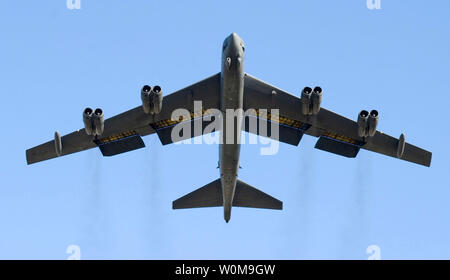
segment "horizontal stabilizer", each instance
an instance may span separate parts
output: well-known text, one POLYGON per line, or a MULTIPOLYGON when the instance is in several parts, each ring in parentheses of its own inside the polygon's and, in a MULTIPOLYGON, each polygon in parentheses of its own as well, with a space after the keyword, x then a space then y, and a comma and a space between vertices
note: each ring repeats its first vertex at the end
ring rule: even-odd
MULTIPOLYGON (((221 180, 218 179, 174 201, 173 202, 173 209, 199 208, 204 207, 212 207, 223 206, 223 200, 221 184, 221 180)), ((263 192, 237 179, 235 193, 232 206, 243 207, 273 209, 282 210, 282 202, 263 192)))
POLYGON ((213 207, 222 206, 223 202, 221 186, 221 181, 222 180, 218 179, 174 201, 173 202, 173 209, 197 208, 204 207, 213 207))
POLYGON ((237 180, 235 194, 233 202, 233 206, 242 207, 259 208, 279 210, 282 210, 282 201, 279 200, 251 186, 242 181, 237 180))

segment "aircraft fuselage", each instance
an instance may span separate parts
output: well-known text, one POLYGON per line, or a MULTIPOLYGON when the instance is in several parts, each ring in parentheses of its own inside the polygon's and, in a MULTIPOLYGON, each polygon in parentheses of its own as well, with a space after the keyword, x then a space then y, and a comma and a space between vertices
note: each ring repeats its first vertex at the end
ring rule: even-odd
POLYGON ((221 84, 220 91, 221 96, 222 126, 221 133, 222 141, 219 147, 219 160, 221 184, 223 197, 224 215, 224 219, 228 222, 230 218, 232 205, 236 186, 236 182, 239 168, 240 148, 241 122, 243 111, 244 69, 244 47, 242 39, 236 33, 232 33, 224 42, 222 52, 221 84))

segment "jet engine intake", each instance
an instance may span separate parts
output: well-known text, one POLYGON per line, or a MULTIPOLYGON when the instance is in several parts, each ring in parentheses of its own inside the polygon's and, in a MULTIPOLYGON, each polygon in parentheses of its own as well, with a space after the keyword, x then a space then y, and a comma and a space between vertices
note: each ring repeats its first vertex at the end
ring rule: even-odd
POLYGON ((310 109, 311 98, 312 90, 310 87, 306 87, 302 90, 301 97, 301 103, 302 113, 305 115, 309 115, 311 114, 310 109))
POLYGON ((305 87, 302 91, 301 96, 301 105, 302 113, 305 115, 316 115, 320 111, 320 107, 322 99, 322 89, 319 87, 314 87, 314 89, 313 89, 309 87, 305 87))
POLYGON ((379 118, 378 116, 378 112, 375 110, 370 111, 370 114, 367 110, 363 110, 359 113, 357 121, 358 129, 358 135, 361 137, 371 137, 375 135, 376 134, 376 130, 378 123, 379 118))
POLYGON ((319 113, 322 99, 322 88, 320 87, 315 87, 311 95, 312 114, 315 115, 319 113))
POLYGON ((95 131, 95 135, 102 135, 104 130, 104 116, 103 112, 100 108, 96 108, 93 114, 93 128, 95 131))
POLYGON ((369 112, 365 110, 363 110, 359 113, 357 121, 358 127, 358 134, 360 137, 364 137, 367 136, 368 118, 369 112))
POLYGON ((88 107, 84 109, 83 114, 83 120, 85 128, 86 134, 88 135, 92 135, 93 133, 93 122, 92 118, 93 114, 93 110, 90 108, 88 107))
POLYGON ((378 116, 378 111, 374 110, 372 110, 369 115, 368 124, 368 135, 371 137, 375 135, 377 126, 378 124, 379 117, 378 116))
POLYGON ((95 111, 88 107, 88 108, 84 109, 83 114, 83 120, 85 128, 86 134, 89 135, 99 135, 103 134, 104 128, 104 116, 103 111, 99 108, 95 109, 95 111))
POLYGON ((163 96, 162 91, 160 86, 156 86, 152 87, 148 85, 144 85, 142 89, 141 90, 141 97, 143 109, 145 113, 150 114, 156 114, 161 113, 163 96))

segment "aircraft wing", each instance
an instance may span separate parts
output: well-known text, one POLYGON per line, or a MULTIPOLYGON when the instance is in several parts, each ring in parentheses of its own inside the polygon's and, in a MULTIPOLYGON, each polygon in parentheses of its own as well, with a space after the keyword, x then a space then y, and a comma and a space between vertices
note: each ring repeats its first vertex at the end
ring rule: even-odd
MULTIPOLYGON (((164 97, 162 105, 162 111, 158 114, 146 114, 141 105, 135 108, 105 120, 104 125, 104 130, 101 136, 95 137, 91 135, 87 135, 84 128, 71 133, 60 138, 62 146, 60 156, 74 153, 96 147, 99 147, 104 156, 110 156, 144 147, 145 145, 140 136, 156 133, 164 145, 172 143, 171 134, 171 129, 177 124, 184 121, 194 121, 204 114, 207 109, 214 108, 219 108, 220 96, 220 72, 199 82, 164 97), (172 112, 177 109, 185 109, 190 113, 181 119, 171 120, 172 112), (202 101, 202 107, 203 111, 198 112, 194 110, 194 101, 202 101)), ((55 140, 51 140, 43 144, 27 150, 26 155, 27 163, 30 164, 54 158, 58 156, 56 150, 55 140)), ((198 136, 203 132, 203 128, 200 132, 194 131, 188 136, 193 137, 198 136)))
MULTIPOLYGON (((244 111, 251 109, 279 109, 278 121, 280 125, 279 140, 286 143, 297 146, 303 134, 319 137, 315 148, 330 152, 347 157, 355 157, 361 148, 393 157, 398 157, 398 151, 402 141, 377 130, 373 137, 360 137, 358 134, 358 125, 356 122, 324 108, 321 108, 317 115, 306 115, 302 113, 302 109, 301 99, 247 74, 245 74, 244 89, 244 111)), ((399 158, 407 161, 426 166, 430 166, 432 154, 428 151, 422 149, 406 142, 403 147, 403 152, 399 158)), ((252 132, 245 127, 248 132, 252 132)), ((267 118, 270 119, 270 113, 267 118)))

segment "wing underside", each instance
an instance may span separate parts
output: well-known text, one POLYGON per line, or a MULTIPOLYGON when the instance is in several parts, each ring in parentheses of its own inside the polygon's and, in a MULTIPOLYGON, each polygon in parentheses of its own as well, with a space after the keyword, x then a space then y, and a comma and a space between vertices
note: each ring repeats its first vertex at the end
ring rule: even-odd
MULTIPOLYGON (((60 138, 62 149, 58 155, 55 140, 49 141, 26 151, 27 164, 31 164, 60 156, 98 147, 104 156, 110 156, 138 149, 146 146, 140 136, 156 133, 164 145, 201 135, 212 119, 204 121, 207 109, 219 109, 220 97, 220 73, 164 97, 163 101, 162 110, 158 115, 146 114, 140 106, 105 120, 104 133, 99 137, 94 137, 86 134, 83 128, 60 138), (188 124, 190 128, 185 135, 174 135, 174 129, 179 123, 188 124), (172 114, 177 109, 184 109, 185 115, 174 118, 172 114), (194 101, 201 102, 201 106, 196 106, 194 101)), ((310 116, 302 113, 301 99, 247 74, 244 83, 244 112, 254 108, 254 113, 246 116, 244 126, 244 130, 248 132, 269 137, 291 145, 298 145, 304 134, 310 135, 318 138, 315 148, 347 157, 356 157, 360 149, 364 149, 397 158, 401 140, 378 131, 371 137, 358 137, 358 126, 356 122, 326 109, 322 107, 317 115, 310 116), (274 133, 272 127, 273 123, 279 124, 278 133, 274 133), (256 119, 257 126, 251 125, 252 119, 256 119), (271 114, 273 109, 279 110, 276 115, 271 114), (263 123, 266 129, 260 129, 263 123), (265 115, 261 109, 266 110, 265 115)), ((400 159, 430 167, 432 153, 405 142, 400 159)))
MULTIPOLYGON (((317 115, 306 115, 302 113, 301 99, 280 89, 247 74, 245 75, 244 98, 244 112, 250 109, 263 108, 269 111, 273 109, 277 109, 279 113, 274 118, 268 113, 266 118, 273 122, 278 122, 280 125, 280 141, 294 145, 298 145, 299 137, 294 141, 284 140, 293 138, 288 136, 290 131, 297 130, 299 135, 307 134, 319 138, 315 146, 318 149, 351 158, 356 157, 360 149, 364 149, 418 164, 426 166, 430 166, 432 153, 408 143, 404 143, 404 150, 400 157, 398 155, 399 145, 402 144, 400 140, 376 130, 374 137, 360 137, 358 134, 358 126, 356 122, 326 109, 322 107, 317 115), (286 126, 291 129, 285 129, 286 126)), ((254 133, 259 133, 254 131, 248 131, 254 133)))
MULTIPOLYGON (((135 108, 105 120, 103 134, 98 137, 87 135, 84 129, 81 129, 61 137, 61 152, 58 156, 55 141, 56 139, 27 150, 26 155, 27 163, 31 164, 60 156, 66 155, 97 147, 99 148, 104 156, 110 156, 138 149, 146 146, 140 137, 150 134, 157 133, 160 139, 163 144, 169 144, 174 142, 170 137, 172 128, 177 124, 184 122, 192 122, 204 113, 201 111, 213 108, 219 108, 220 80, 220 72, 206 79, 164 97, 162 102, 162 111, 158 114, 146 114, 140 105, 135 108), (184 110, 185 114, 174 119, 171 114, 178 109, 184 110), (198 110, 194 101, 201 102, 198 110)), ((203 130, 195 130, 189 137, 200 136, 203 130)), ((185 140, 182 136, 179 140, 185 140)))

